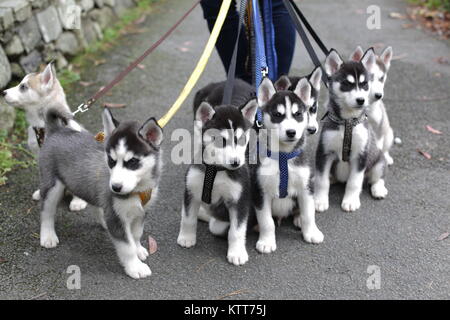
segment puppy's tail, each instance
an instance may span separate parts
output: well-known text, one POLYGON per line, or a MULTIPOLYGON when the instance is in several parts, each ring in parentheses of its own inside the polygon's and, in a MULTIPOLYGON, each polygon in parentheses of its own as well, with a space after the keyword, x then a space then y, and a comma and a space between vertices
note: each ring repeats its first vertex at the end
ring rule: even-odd
POLYGON ((72 113, 64 111, 59 110, 54 108, 49 108, 46 113, 45 116, 45 125, 47 133, 47 134, 51 134, 56 131, 63 127, 65 127, 69 126, 74 122, 72 113))

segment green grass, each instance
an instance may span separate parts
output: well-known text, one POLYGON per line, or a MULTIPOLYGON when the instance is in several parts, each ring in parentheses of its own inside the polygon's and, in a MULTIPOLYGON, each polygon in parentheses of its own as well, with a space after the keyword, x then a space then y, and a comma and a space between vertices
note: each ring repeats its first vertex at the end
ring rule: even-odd
POLYGON ((432 10, 441 10, 445 11, 450 12, 450 0, 408 0, 409 3, 417 5, 423 5, 432 10))
MULTIPOLYGON (((81 80, 80 71, 94 60, 97 54, 102 52, 115 43, 121 34, 121 30, 129 25, 142 16, 150 11, 151 4, 158 0, 141 0, 136 7, 130 9, 120 17, 118 22, 113 26, 103 30, 103 39, 93 43, 81 53, 75 57, 69 62, 77 68, 68 68, 58 71, 58 78, 66 93, 70 95, 70 86, 81 80)), ((0 185, 6 184, 8 173, 17 168, 26 168, 36 165, 36 158, 26 149, 27 125, 24 112, 20 110, 16 113, 16 118, 13 130, 10 134, 0 131, 0 185)))

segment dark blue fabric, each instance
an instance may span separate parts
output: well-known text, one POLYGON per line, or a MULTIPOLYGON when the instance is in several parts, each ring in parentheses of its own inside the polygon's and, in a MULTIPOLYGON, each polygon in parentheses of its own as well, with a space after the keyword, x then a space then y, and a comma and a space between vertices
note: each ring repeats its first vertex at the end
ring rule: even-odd
POLYGON ((272 81, 276 81, 278 76, 277 67, 277 56, 275 48, 275 34, 273 22, 272 0, 263 0, 262 11, 264 26, 264 32, 265 46, 267 65, 269 70, 268 76, 272 81))
POLYGON ((302 153, 302 150, 295 150, 289 153, 282 152, 278 153, 274 153, 267 149, 267 155, 268 157, 279 161, 280 180, 279 187, 279 198, 283 198, 287 197, 288 193, 288 181, 289 177, 288 172, 288 160, 294 158, 298 156, 302 153))
MULTIPOLYGON (((282 0, 272 0, 272 15, 275 37, 275 46, 277 58, 277 73, 276 78, 284 74, 288 74, 292 63, 295 44, 295 28, 285 7, 282 0)), ((237 33, 239 21, 239 16, 237 10, 231 8, 229 11, 223 27, 216 44, 216 48, 227 73, 229 68, 237 33)), ((248 56, 249 46, 244 32, 241 32, 239 39, 239 45, 236 70, 236 77, 252 84, 252 74, 251 61, 248 56)), ((221 0, 202 0, 201 4, 203 11, 204 17, 207 21, 209 30, 211 31, 216 20, 221 4, 221 0)), ((236 1, 233 1, 232 7, 236 8, 236 1)))

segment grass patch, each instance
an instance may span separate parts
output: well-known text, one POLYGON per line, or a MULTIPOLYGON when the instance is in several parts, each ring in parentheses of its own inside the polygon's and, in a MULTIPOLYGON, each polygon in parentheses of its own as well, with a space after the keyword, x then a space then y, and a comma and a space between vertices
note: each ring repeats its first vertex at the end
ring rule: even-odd
MULTIPOLYGON (((58 71, 57 75, 60 82, 65 91, 70 94, 70 89, 71 85, 81 80, 80 72, 83 68, 92 66, 92 61, 95 61, 96 55, 104 51, 112 45, 114 45, 117 39, 122 35, 122 31, 128 27, 135 21, 151 11, 151 4, 159 0, 141 0, 136 7, 131 8, 120 17, 118 22, 113 26, 103 30, 103 40, 92 43, 80 54, 71 59, 69 67, 58 71)), ((17 168, 26 168, 36 165, 36 160, 34 156, 26 147, 27 131, 28 125, 25 118, 25 113, 19 109, 16 114, 16 118, 13 130, 10 134, 4 131, 0 131, 0 185, 7 183, 7 174, 17 168)))
POLYGON ((409 3, 416 5, 422 5, 426 7, 431 10, 440 10, 450 12, 450 0, 408 0, 409 3))

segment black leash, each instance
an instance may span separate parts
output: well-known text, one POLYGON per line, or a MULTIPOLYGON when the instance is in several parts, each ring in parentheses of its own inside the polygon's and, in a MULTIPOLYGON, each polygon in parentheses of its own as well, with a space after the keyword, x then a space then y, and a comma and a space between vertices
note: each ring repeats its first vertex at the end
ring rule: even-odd
POLYGON ((311 35, 319 46, 325 55, 328 55, 329 51, 323 43, 300 10, 294 2, 293 0, 282 0, 291 18, 298 33, 301 38, 310 57, 316 67, 320 67, 322 70, 322 81, 328 89, 328 78, 316 53, 310 41, 302 24, 303 23, 308 30, 311 35))

